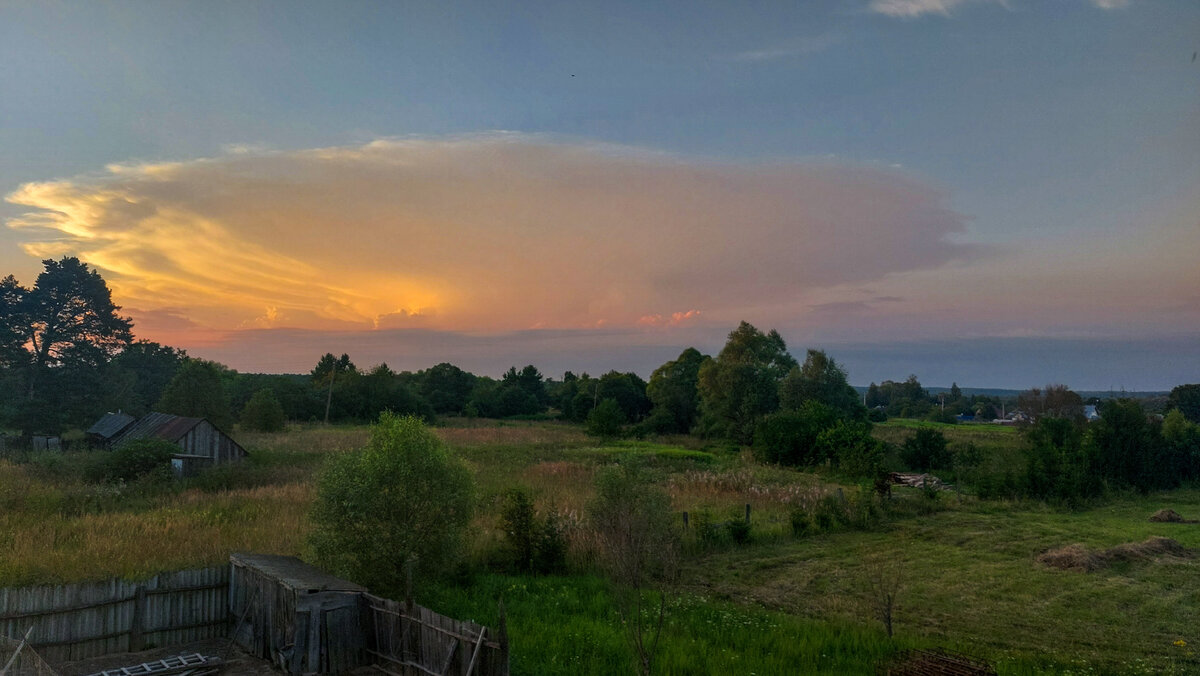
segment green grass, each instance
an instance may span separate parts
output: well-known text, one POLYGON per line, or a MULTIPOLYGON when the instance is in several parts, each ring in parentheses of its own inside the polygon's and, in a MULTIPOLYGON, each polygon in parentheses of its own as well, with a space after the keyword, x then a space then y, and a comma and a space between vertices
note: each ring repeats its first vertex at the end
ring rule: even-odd
MULTIPOLYGON (((916 639, 888 640, 881 629, 852 623, 811 620, 782 613, 717 600, 703 594, 687 592, 670 595, 654 672, 658 674, 873 674, 875 665, 901 648, 932 645, 916 639)), ((499 619, 498 600, 503 600, 512 651, 512 674, 600 674, 633 672, 635 656, 619 624, 609 584, 590 576, 532 578, 519 576, 481 575, 468 587, 441 587, 428 590, 419 601, 447 613, 496 627, 499 619)))
MULTIPOLYGON (((812 507, 841 489, 850 500, 859 495, 857 486, 839 486, 832 475, 757 464, 749 454, 709 449, 692 438, 602 442, 584 435, 578 425, 457 420, 436 431, 473 470, 479 501, 468 554, 477 572, 465 585, 419 586, 418 600, 441 612, 495 625, 498 597, 505 599, 515 673, 628 673, 633 657, 617 622, 609 585, 591 575, 586 546, 571 549, 574 575, 542 578, 516 577, 486 572, 503 542, 498 513, 500 495, 514 485, 529 487, 539 511, 557 511, 574 534, 586 535, 586 510, 597 470, 615 462, 635 464, 670 495, 674 511, 708 515, 715 522, 739 517, 748 503, 752 508, 751 545, 688 541, 682 575, 671 606, 657 673, 873 673, 875 664, 901 647, 946 647, 993 660, 1002 673, 1200 673, 1192 647, 1200 644, 1200 562, 1188 559, 1135 562, 1088 574, 1047 569, 1034 560, 1045 549, 1077 543, 1099 550, 1161 534, 1200 551, 1200 525, 1149 523, 1148 515, 1167 506, 1190 518, 1200 518, 1200 489, 1147 495, 1121 495, 1085 511, 1069 512, 1023 502, 989 502, 946 495, 932 505, 912 490, 900 489, 886 519, 862 531, 843 525, 799 539, 791 536, 790 511, 812 507), (899 558, 905 562, 894 641, 887 640, 871 609, 868 587, 872 562, 899 558)), ((148 575, 160 570, 219 564, 234 550, 303 554, 314 478, 327 457, 364 444, 366 427, 296 426, 285 433, 237 435, 251 453, 247 461, 176 485, 94 486, 81 480, 86 454, 40 455, 0 464, 0 586, 148 575)), ((1020 435, 1013 428, 983 425, 942 425, 953 446, 973 443, 999 471, 1020 460, 1020 435)), ((899 442, 919 425, 906 420, 876 426, 877 436, 899 442)))

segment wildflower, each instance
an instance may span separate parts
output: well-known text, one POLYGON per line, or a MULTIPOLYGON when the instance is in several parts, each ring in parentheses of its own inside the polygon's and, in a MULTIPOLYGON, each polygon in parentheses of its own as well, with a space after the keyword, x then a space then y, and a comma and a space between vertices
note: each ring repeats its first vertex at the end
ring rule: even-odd
POLYGON ((1187 646, 1187 642, 1182 639, 1180 639, 1173 642, 1173 646, 1174 645, 1181 648, 1187 646))

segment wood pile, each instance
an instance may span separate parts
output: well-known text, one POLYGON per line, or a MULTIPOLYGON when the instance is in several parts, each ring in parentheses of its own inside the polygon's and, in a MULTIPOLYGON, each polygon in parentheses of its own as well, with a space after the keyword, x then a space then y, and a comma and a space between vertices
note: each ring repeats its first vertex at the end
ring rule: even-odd
POLYGON ((943 651, 908 650, 902 652, 889 664, 879 672, 888 676, 996 676, 997 672, 990 664, 964 655, 943 651))

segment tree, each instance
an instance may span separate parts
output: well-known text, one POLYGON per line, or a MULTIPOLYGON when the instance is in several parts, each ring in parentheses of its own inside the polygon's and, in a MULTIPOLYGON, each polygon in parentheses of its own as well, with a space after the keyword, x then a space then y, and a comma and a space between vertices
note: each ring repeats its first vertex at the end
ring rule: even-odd
MULTIPOLYGON (((44 269, 31 290, 25 290, 10 276, 0 282, 5 326, 0 337, 6 352, 13 347, 13 334, 20 335, 20 343, 28 352, 27 397, 32 400, 37 392, 37 383, 47 368, 75 367, 98 368, 131 342, 131 321, 117 314, 120 308, 112 302, 110 290, 98 272, 73 257, 65 257, 57 261, 48 259, 43 261, 44 269)), ((12 360, 15 354, 10 354, 5 358, 12 360)))
POLYGON ((1034 421, 1044 417, 1064 418, 1079 422, 1084 421, 1084 405, 1081 396, 1061 384, 1052 384, 1046 386, 1044 390, 1033 388, 1018 395, 1017 404, 1020 409, 1034 421))
POLYGON ((856 391, 848 384, 846 371, 833 359, 827 356, 823 351, 809 349, 804 364, 791 369, 780 384, 780 407, 786 409, 798 409, 807 401, 813 400, 818 401, 833 409, 846 418, 861 418, 865 413, 856 391))
POLYGON ((952 461, 952 457, 948 449, 948 443, 942 432, 936 429, 924 427, 917 430, 915 434, 905 440, 900 452, 901 460, 910 468, 916 471, 925 472, 930 470, 949 469, 952 461))
POLYGON ((783 410, 766 416, 759 421, 754 435, 753 450, 760 461, 792 466, 812 465, 824 461, 828 456, 824 453, 830 449, 818 443, 822 433, 836 425, 838 421, 838 414, 820 401, 812 400, 806 402, 797 410, 783 410))
POLYGON ((440 363, 418 374, 421 380, 421 393, 437 414, 461 414, 468 401, 474 385, 475 376, 450 363, 440 363))
POLYGON ((601 546, 600 561, 606 571, 617 585, 616 594, 618 610, 628 638, 637 656, 639 674, 650 675, 666 613, 667 601, 666 583, 674 577, 678 563, 678 534, 673 525, 670 499, 667 494, 643 481, 630 468, 612 467, 600 472, 596 482, 596 496, 588 507, 589 520, 601 546), (646 605, 657 595, 657 610, 646 605))
POLYGON ((778 408, 779 383, 797 363, 788 353, 782 337, 774 330, 764 334, 744 320, 730 335, 726 344, 716 359, 702 365, 698 373, 698 382, 704 431, 709 435, 723 437, 742 444, 751 443, 756 424, 762 417, 778 408))
POLYGON ((0 368, 7 369, 25 365, 29 356, 25 348, 28 333, 23 329, 24 319, 25 301, 28 291, 18 283, 12 275, 7 275, 0 283, 0 368))
POLYGON ((135 415, 145 414, 160 399, 167 386, 187 357, 186 352, 146 340, 138 340, 133 342, 113 358, 109 365, 108 379, 115 389, 111 397, 119 407, 135 415))
POLYGON ((311 514, 313 529, 308 541, 318 562, 336 574, 379 589, 399 589, 408 561, 415 560, 416 573, 432 577, 443 577, 459 558, 464 533, 471 519, 473 487, 470 472, 461 460, 452 456, 438 437, 417 418, 384 412, 373 428, 366 448, 333 456, 318 480, 317 498, 311 514))
POLYGON ((357 369, 351 361, 347 354, 343 353, 340 358, 335 358, 332 353, 327 353, 320 358, 317 364, 311 372, 311 377, 315 386, 326 388, 326 399, 324 419, 325 425, 329 422, 333 391, 338 374, 343 373, 356 373, 357 369))
POLYGON ((611 398, 605 398, 588 414, 586 425, 587 433, 594 436, 610 439, 619 435, 622 427, 627 419, 616 400, 611 398))
POLYGON ((690 346, 682 352, 677 359, 668 362, 657 368, 652 374, 646 388, 646 393, 652 404, 651 418, 656 431, 686 433, 695 425, 699 412, 698 380, 700 367, 712 359, 690 346))
POLYGON ((1168 409, 1177 409, 1190 421, 1194 423, 1200 423, 1200 384, 1185 384, 1173 388, 1168 397, 1168 409))
POLYGON ((286 417, 282 406, 271 389, 263 388, 256 391, 243 409, 240 418, 242 428, 246 430, 265 432, 276 432, 281 431, 285 428, 286 417))
POLYGON ((1170 465, 1165 462, 1162 436, 1158 429, 1151 425, 1140 403, 1132 399, 1118 399, 1105 402, 1100 406, 1101 419, 1089 424, 1084 446, 1094 459, 1097 475, 1114 486, 1130 486, 1142 491, 1160 487, 1173 487, 1178 481, 1178 476, 1168 471, 1170 465))
POLYGON ((161 412, 190 417, 204 418, 219 428, 228 429, 232 423, 229 400, 224 388, 222 377, 223 366, 214 362, 191 358, 188 358, 179 369, 166 388, 156 407, 161 412))

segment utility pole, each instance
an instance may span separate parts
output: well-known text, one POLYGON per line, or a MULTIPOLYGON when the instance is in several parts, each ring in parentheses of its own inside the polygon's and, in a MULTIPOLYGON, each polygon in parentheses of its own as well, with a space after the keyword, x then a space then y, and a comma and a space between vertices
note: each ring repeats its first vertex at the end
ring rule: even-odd
POLYGON ((332 390, 333 387, 335 374, 338 367, 337 363, 335 360, 331 366, 325 413, 324 420, 324 424, 328 426, 329 420, 329 416, 331 404, 332 390))

